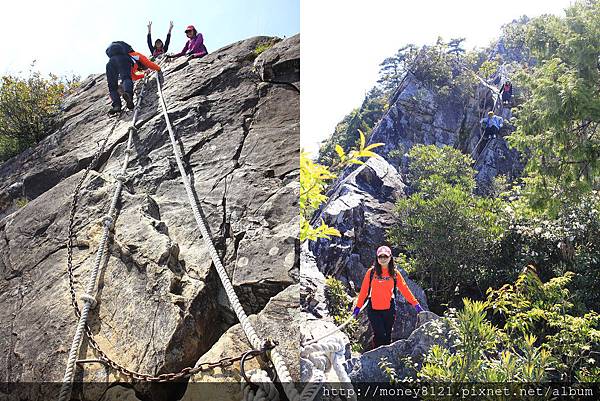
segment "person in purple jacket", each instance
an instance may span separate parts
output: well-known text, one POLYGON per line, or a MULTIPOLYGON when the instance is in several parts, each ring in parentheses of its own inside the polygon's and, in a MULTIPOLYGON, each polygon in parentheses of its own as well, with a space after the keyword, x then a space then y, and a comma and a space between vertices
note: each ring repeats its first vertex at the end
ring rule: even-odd
POLYGON ((178 53, 171 55, 167 55, 167 59, 176 58, 185 55, 189 58, 200 58, 204 56, 208 53, 206 48, 203 42, 203 37, 201 33, 198 33, 194 26, 192 24, 186 28, 185 32, 188 39, 182 51, 178 53))

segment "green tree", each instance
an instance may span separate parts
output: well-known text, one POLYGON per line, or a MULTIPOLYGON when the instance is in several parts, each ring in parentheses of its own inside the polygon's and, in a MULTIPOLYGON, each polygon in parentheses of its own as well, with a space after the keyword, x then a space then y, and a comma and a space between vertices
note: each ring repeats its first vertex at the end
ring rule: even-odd
POLYGON ((468 191, 472 191, 475 186, 474 174, 475 172, 471 166, 474 163, 472 158, 449 146, 438 147, 433 145, 423 145, 419 144, 412 147, 408 153, 409 159, 408 181, 416 191, 422 191, 426 189, 432 181, 437 182, 440 180, 450 185, 454 186, 458 185, 468 191))
POLYGON ((38 72, 31 72, 29 78, 7 75, 2 77, 0 84, 0 162, 7 159, 40 141, 56 128, 57 118, 63 98, 77 82, 77 78, 70 82, 51 74, 47 79, 38 72))
POLYGON ((379 86, 385 93, 389 94, 396 90, 405 74, 410 71, 415 60, 418 54, 418 49, 414 44, 410 44, 399 49, 394 56, 386 58, 380 65, 379 78, 377 82, 379 86))
POLYGON ((396 207, 397 219, 388 234, 391 241, 404 249, 412 259, 414 268, 413 274, 425 288, 432 305, 438 306, 474 292, 482 296, 485 289, 493 280, 508 273, 495 268, 495 260, 501 235, 504 231, 501 203, 496 200, 477 197, 458 186, 450 186, 437 178, 427 183, 437 188, 433 195, 417 193, 406 199, 399 200, 396 207))
POLYGON ((354 110, 344 117, 342 121, 336 125, 334 132, 322 145, 319 151, 318 162, 325 165, 330 165, 336 163, 337 158, 336 149, 337 145, 341 146, 345 153, 349 153, 354 148, 359 145, 359 131, 364 133, 368 139, 373 129, 387 110, 387 99, 382 89, 374 86, 365 98, 360 108, 354 110))
POLYGON ((579 1, 566 10, 566 18, 544 16, 534 19, 527 25, 526 42, 538 64, 531 72, 521 74, 519 81, 526 98, 516 113, 516 131, 508 138, 510 143, 527 157, 524 194, 532 207, 555 215, 564 203, 579 199, 583 194, 600 187, 600 134, 600 93, 598 89, 600 82, 597 60, 600 49, 600 3, 596 1, 579 1))
POLYGON ((408 175, 412 187, 417 191, 408 198, 400 199, 396 205, 396 222, 388 232, 389 239, 407 252, 414 268, 413 274, 426 289, 432 305, 437 308, 443 303, 452 302, 474 292, 482 296, 488 285, 502 275, 509 275, 502 266, 497 266, 495 259, 499 251, 500 240, 508 224, 501 200, 479 197, 473 194, 475 183, 473 177, 475 172, 470 165, 470 158, 454 148, 418 145, 410 150, 408 175))

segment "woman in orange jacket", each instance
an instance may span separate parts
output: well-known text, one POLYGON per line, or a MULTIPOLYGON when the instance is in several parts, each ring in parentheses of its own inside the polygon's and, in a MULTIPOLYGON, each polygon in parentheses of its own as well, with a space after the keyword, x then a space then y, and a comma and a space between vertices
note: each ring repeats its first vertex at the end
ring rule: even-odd
POLYGON ((384 345, 390 344, 392 328, 395 320, 395 306, 394 295, 396 292, 394 286, 398 289, 409 303, 414 306, 418 313, 424 311, 408 287, 401 274, 395 270, 391 249, 386 246, 382 246, 377 249, 377 258, 374 263, 374 266, 368 269, 363 280, 356 306, 352 315, 356 317, 367 299, 371 299, 368 306, 368 316, 374 335, 374 348, 384 345))

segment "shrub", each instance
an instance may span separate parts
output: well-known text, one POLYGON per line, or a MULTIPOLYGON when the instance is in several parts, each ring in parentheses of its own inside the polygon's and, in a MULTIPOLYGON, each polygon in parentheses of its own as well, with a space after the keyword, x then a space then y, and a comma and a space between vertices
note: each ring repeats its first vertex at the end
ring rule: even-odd
POLYGON ((390 241, 404 249, 410 258, 414 276, 426 290, 434 310, 443 303, 459 300, 466 295, 477 295, 483 298, 485 289, 501 276, 512 276, 505 269, 505 265, 498 265, 495 259, 499 252, 499 243, 508 223, 504 213, 502 201, 475 196, 472 192, 475 186, 474 171, 470 166, 470 158, 454 148, 418 145, 411 149, 408 175, 412 187, 418 191, 408 198, 400 199, 396 205, 397 220, 388 233, 390 241))
MULTIPOLYGON (((352 299, 347 295, 343 283, 333 277, 330 276, 326 278, 325 285, 325 293, 328 309, 336 325, 339 325, 351 317, 352 313, 349 309, 352 304, 352 299)), ((358 322, 354 319, 341 330, 352 339, 357 332, 358 326, 358 322)))
POLYGON ((47 79, 38 72, 31 72, 28 78, 6 75, 1 78, 0 87, 0 162, 7 159, 40 141, 56 128, 58 114, 63 97, 76 84, 77 78, 70 82, 51 74, 47 79))
POLYGON ((523 204, 514 204, 507 210, 514 215, 508 230, 503 237, 501 246, 510 259, 505 259, 516 267, 531 264, 536 266, 539 275, 544 281, 569 271, 576 273, 572 280, 572 297, 589 308, 596 307, 600 302, 600 293, 596 290, 600 285, 600 193, 596 191, 585 196, 581 202, 565 206, 554 220, 546 215, 532 212, 523 204))
POLYGON ((600 351, 600 315, 594 311, 577 314, 577 310, 571 301, 569 285, 575 275, 572 271, 543 283, 533 269, 529 268, 525 273, 520 275, 514 284, 507 284, 496 290, 488 289, 488 308, 501 317, 504 324, 503 330, 513 341, 530 336, 537 338, 541 349, 553 356, 552 367, 557 371, 555 379, 563 381, 591 381, 600 379, 596 359, 600 351))
POLYGON ((461 311, 449 310, 446 316, 450 329, 449 337, 454 339, 448 347, 437 345, 430 348, 417 375, 420 380, 431 382, 537 382, 551 380, 596 382, 600 379, 596 359, 600 349, 600 317, 595 311, 576 314, 567 287, 574 275, 569 273, 543 283, 532 268, 527 268, 513 284, 507 284, 496 290, 489 288, 487 298, 484 302, 463 299, 464 306, 461 311))
POLYGON ((467 191, 472 191, 475 186, 475 181, 473 177, 475 172, 470 166, 473 164, 472 158, 449 146, 438 147, 433 145, 419 145, 412 146, 408 154, 409 160, 409 166, 408 177, 410 184, 415 191, 434 190, 431 183, 440 181, 453 186, 460 186, 467 191))
POLYGON ((435 195, 426 197, 421 193, 414 194, 409 198, 399 200, 396 207, 397 215, 397 223, 389 230, 389 237, 392 242, 404 248, 413 261, 414 275, 427 292, 433 307, 467 295, 472 295, 475 290, 481 297, 485 288, 500 276, 508 273, 493 268, 500 238, 504 230, 501 205, 497 200, 476 197, 458 186, 453 187, 439 181, 435 195))
POLYGON ((273 38, 269 40, 268 41, 259 43, 256 47, 253 52, 256 57, 273 46, 281 40, 273 38))

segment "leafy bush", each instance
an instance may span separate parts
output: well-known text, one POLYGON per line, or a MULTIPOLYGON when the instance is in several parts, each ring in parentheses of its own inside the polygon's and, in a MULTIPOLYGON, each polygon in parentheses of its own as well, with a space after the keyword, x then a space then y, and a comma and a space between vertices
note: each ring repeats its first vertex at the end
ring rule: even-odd
POLYGON ((389 230, 389 237, 392 242, 404 248, 413 260, 414 275, 427 292, 432 308, 466 295, 473 295, 473 291, 478 291, 481 296, 484 290, 500 276, 510 273, 493 269, 500 239, 504 230, 501 203, 496 200, 476 197, 459 186, 453 187, 438 181, 435 194, 430 196, 419 193, 413 195, 409 198, 399 200, 396 207, 397 215, 397 223, 389 230))
POLYGON ((51 74, 47 79, 38 72, 31 72, 28 78, 6 75, 1 78, 0 87, 0 162, 9 158, 40 141, 56 128, 58 114, 63 97, 77 83, 77 78, 70 82, 51 74))
POLYGON ((412 186, 418 191, 407 198, 399 200, 396 205, 397 220, 388 233, 390 241, 404 249, 410 257, 414 275, 430 297, 430 305, 434 310, 442 304, 459 300, 466 295, 483 295, 486 288, 501 276, 511 276, 511 272, 505 271, 505 267, 496 263, 501 238, 508 225, 502 200, 478 197, 473 194, 475 183, 473 177, 474 171, 469 164, 470 158, 454 148, 418 145, 413 147, 409 153, 410 161, 408 175, 412 186))
MULTIPOLYGON (((352 316, 350 309, 353 300, 346 294, 345 288, 342 282, 330 276, 328 276, 325 281, 325 293, 328 309, 336 325, 340 325, 352 316)), ((353 320, 341 330, 351 339, 357 334, 358 325, 358 321, 353 320)))
POLYGON ((573 277, 572 272, 543 283, 533 269, 529 268, 520 275, 514 284, 507 284, 497 290, 489 289, 485 302, 464 299, 463 309, 459 311, 450 309, 444 318, 449 323, 450 331, 448 335, 454 341, 447 347, 435 345, 430 348, 420 369, 416 366, 418 380, 430 382, 538 382, 551 380, 572 381, 596 381, 600 379, 596 358, 600 350, 600 316, 594 311, 576 315, 567 287, 573 277))
POLYGON ((436 189, 428 188, 432 182, 437 182, 441 181, 452 186, 458 185, 467 191, 471 191, 475 188, 474 171, 470 166, 473 164, 472 158, 449 146, 438 147, 433 145, 419 145, 412 146, 408 154, 409 160, 409 165, 408 178, 411 185, 416 191, 432 191, 436 189))
POLYGON ((541 349, 552 355, 552 367, 557 371, 554 379, 564 381, 587 381, 600 379, 596 358, 600 353, 600 316, 595 310, 578 315, 570 297, 570 291, 567 287, 575 275, 570 271, 543 284, 535 272, 530 268, 518 278, 515 284, 507 284, 497 290, 488 289, 489 309, 502 317, 504 324, 503 331, 513 340, 528 336, 535 336, 541 345, 541 349))
POLYGON ((543 280, 562 275, 567 271, 577 273, 572 282, 573 295, 578 302, 589 308, 596 307, 600 302, 600 293, 596 290, 600 285, 600 193, 596 191, 584 197, 581 202, 567 206, 560 211, 557 218, 552 219, 543 214, 530 212, 524 205, 513 205, 507 210, 513 215, 509 229, 503 237, 502 246, 506 254, 512 255, 510 263, 516 266, 535 265, 543 280))
POLYGON ((256 56, 258 56, 265 51, 272 47, 281 40, 274 38, 273 38, 269 40, 268 41, 259 43, 254 50, 253 53, 256 56))
POLYGON ((418 379, 430 382, 505 382, 509 381, 532 382, 541 382, 547 379, 546 369, 550 367, 551 359, 548 351, 535 345, 537 338, 527 334, 519 338, 511 338, 502 330, 491 323, 487 316, 487 303, 465 299, 463 309, 457 312, 452 311, 448 314, 452 335, 456 337, 452 350, 438 345, 433 345, 430 349, 418 374, 418 379))

